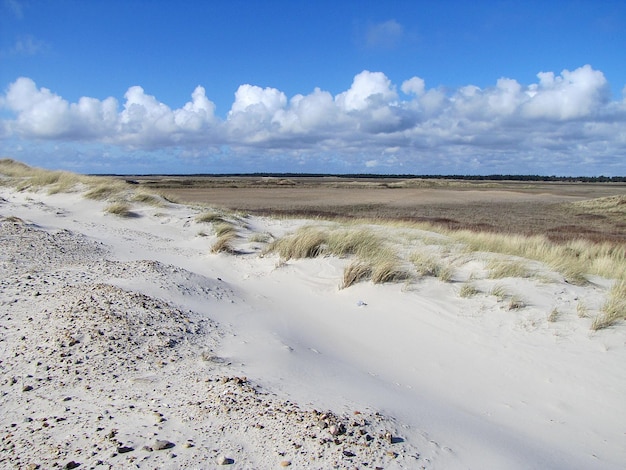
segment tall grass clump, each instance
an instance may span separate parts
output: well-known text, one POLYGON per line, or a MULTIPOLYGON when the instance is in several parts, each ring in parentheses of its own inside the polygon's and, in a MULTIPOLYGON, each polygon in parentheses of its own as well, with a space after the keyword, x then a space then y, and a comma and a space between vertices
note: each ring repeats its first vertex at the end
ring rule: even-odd
POLYGON ((308 226, 301 228, 293 234, 275 241, 268 247, 268 251, 278 253, 284 259, 312 258, 323 255, 332 255, 341 257, 351 255, 361 258, 368 259, 374 257, 383 247, 382 239, 369 230, 338 229, 321 229, 308 226))
POLYGON ((419 276, 430 276, 435 277, 444 282, 448 282, 452 278, 453 270, 449 264, 445 264, 441 262, 433 255, 423 253, 419 252, 415 252, 410 255, 409 259, 413 264, 419 276))
POLYGON ((211 253, 223 253, 236 254, 237 252, 233 244, 234 241, 238 236, 235 230, 231 231, 226 231, 221 234, 211 248, 211 253))
POLYGON ((373 257, 366 259, 362 259, 358 258, 352 261, 344 270, 343 277, 342 288, 346 288, 359 282, 370 280, 375 284, 379 284, 391 282, 397 282, 405 280, 411 277, 410 273, 405 269, 400 259, 389 249, 384 249, 373 257))
POLYGON ((50 170, 29 166, 17 161, 10 159, 0 159, 0 172, 5 178, 0 181, 7 185, 12 186, 21 191, 33 189, 47 188, 49 194, 54 194, 62 192, 69 192, 75 189, 77 185, 91 181, 89 177, 66 171, 50 170))
POLYGON ((222 214, 216 211, 211 210, 200 214, 196 217, 195 221, 199 223, 209 223, 224 222, 224 218, 222 214))
POLYGON ((472 297, 476 295, 480 292, 476 286, 471 283, 464 283, 459 292, 459 296, 463 298, 468 298, 472 297))
POLYGON ((346 288, 351 286, 356 283, 371 279, 372 271, 372 266, 368 263, 357 259, 352 262, 344 269, 342 285, 341 288, 346 288))
POLYGON ((96 184, 87 191, 85 192, 84 197, 88 199, 101 201, 106 200, 119 195, 126 190, 124 183, 114 180, 109 180, 96 184))
POLYGON ((400 259, 389 249, 384 249, 376 254, 376 256, 371 260, 372 268, 371 279, 373 283, 377 284, 382 283, 403 281, 408 279, 411 277, 409 272, 404 267, 400 259))
POLYGON ((375 283, 393 282, 408 279, 410 275, 395 252, 385 244, 382 238, 370 230, 346 228, 319 228, 309 226, 301 228, 293 234, 277 240, 270 244, 267 251, 278 253, 283 260, 306 258, 311 258, 328 255, 342 257, 351 256, 355 258, 344 270, 342 284, 344 288, 365 280, 370 280, 375 283))
POLYGON ((596 317, 593 321, 591 327, 592 330, 599 330, 612 326, 621 320, 626 320, 626 280, 622 280, 616 282, 612 287, 610 291, 608 300, 606 301, 601 310, 601 314, 596 317))
POLYGON ((236 234, 237 230, 236 226, 231 223, 227 222, 222 222, 214 225, 214 229, 217 237, 221 237, 232 234, 236 234))
POLYGON ((130 199, 134 202, 148 205, 156 207, 163 207, 163 202, 162 198, 157 195, 152 194, 144 192, 138 192, 134 193, 130 199))
POLYGON ((610 243, 595 243, 584 240, 573 240, 566 243, 555 243, 542 236, 530 236, 464 231, 449 232, 450 236, 465 244, 468 250, 499 253, 517 256, 542 262, 561 273, 568 282, 579 285, 587 282, 588 275, 597 275, 614 279, 626 279, 626 247, 610 243))
POLYGON ((530 272, 526 264, 520 261, 506 260, 493 260, 488 263, 487 268, 489 271, 489 278, 494 279, 500 279, 510 277, 520 277, 522 278, 529 277, 530 272))
POLYGON ((121 217, 135 217, 136 215, 131 209, 130 205, 124 202, 115 202, 105 207, 104 212, 121 217))

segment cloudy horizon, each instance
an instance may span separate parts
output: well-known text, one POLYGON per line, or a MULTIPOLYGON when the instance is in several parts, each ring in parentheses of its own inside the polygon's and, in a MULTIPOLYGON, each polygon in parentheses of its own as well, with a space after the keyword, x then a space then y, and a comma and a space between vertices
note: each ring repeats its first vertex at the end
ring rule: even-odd
MULTIPOLYGON (((76 79, 70 89, 61 75, 47 83, 45 72, 18 74, 19 66, 0 94, 0 154, 40 166, 95 173, 207 173, 254 172, 416 174, 528 174, 570 176, 626 176, 626 80, 610 84, 603 70, 590 61, 559 69, 521 69, 525 78, 497 73, 497 63, 487 78, 484 71, 469 73, 465 82, 461 68, 454 84, 431 81, 420 65, 365 67, 355 74, 346 69, 334 79, 345 86, 327 87, 325 71, 320 69, 317 82, 306 76, 288 82, 288 87, 282 87, 284 72, 297 73, 287 65, 274 78, 242 81, 227 91, 226 86, 174 78, 154 86, 153 77, 139 73, 126 79, 124 94, 117 97, 106 83, 99 84, 99 94, 85 93, 90 84, 76 79), (479 85, 471 78, 481 76, 479 85)), ((363 22, 352 28, 353 55, 364 49, 363 66, 373 57, 390 58, 404 47, 417 50, 418 35, 397 19, 363 22)), ((53 46, 34 35, 20 34, 0 51, 0 63, 21 63, 52 54, 53 46)), ((19 24, 29 14, 22 1, 4 1, 19 24)), ((446 67, 443 62, 431 66, 446 67)), ((265 68, 257 68, 261 77, 265 68)))

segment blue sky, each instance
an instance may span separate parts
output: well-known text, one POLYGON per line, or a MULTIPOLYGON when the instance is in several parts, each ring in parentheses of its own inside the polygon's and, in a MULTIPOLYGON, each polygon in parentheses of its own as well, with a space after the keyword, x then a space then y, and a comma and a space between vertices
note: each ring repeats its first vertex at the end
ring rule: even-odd
POLYGON ((626 4, 622 1, 306 1, 20 0, 0 0, 0 154, 38 166, 94 173, 323 172, 328 173, 626 175, 626 4))

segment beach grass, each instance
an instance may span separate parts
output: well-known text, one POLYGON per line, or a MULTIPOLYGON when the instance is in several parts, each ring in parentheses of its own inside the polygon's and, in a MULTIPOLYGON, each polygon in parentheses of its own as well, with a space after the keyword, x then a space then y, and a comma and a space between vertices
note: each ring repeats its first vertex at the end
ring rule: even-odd
POLYGON ((104 212, 110 214, 115 215, 121 217, 133 217, 137 215, 131 210, 131 206, 127 203, 122 201, 123 202, 115 202, 105 207, 104 212))
POLYGON ((609 293, 609 297, 602 307, 601 312, 593 321, 591 327, 592 330, 598 330, 610 327, 621 321, 626 319, 626 281, 622 280, 614 283, 609 293))

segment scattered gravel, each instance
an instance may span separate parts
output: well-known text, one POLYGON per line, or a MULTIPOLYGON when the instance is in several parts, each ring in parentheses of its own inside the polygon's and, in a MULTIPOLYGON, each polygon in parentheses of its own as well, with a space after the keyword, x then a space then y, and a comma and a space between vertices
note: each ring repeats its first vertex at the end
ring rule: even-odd
POLYGON ((0 219, 0 410, 0 468, 193 468, 226 465, 236 468, 422 468, 427 464, 412 445, 401 437, 401 429, 391 418, 368 412, 337 413, 327 410, 304 409, 297 404, 264 390, 244 377, 234 375, 219 355, 220 341, 229 332, 207 317, 166 300, 194 296, 213 302, 229 302, 232 294, 221 282, 154 261, 123 262, 112 259, 108 248, 69 231, 47 231, 14 217, 0 219), (154 293, 163 292, 163 298, 132 288, 150 282, 154 293))

